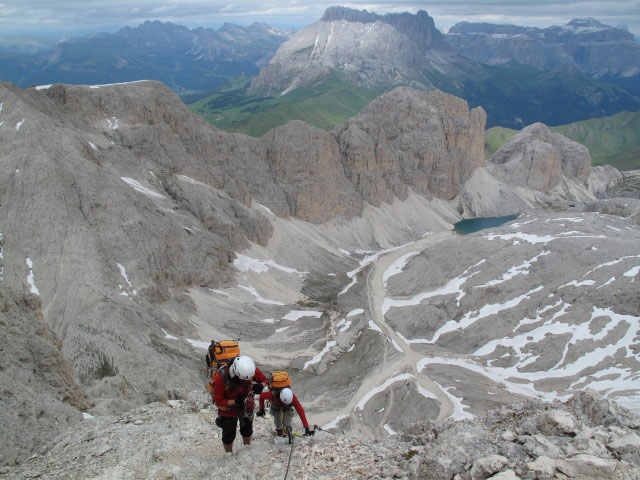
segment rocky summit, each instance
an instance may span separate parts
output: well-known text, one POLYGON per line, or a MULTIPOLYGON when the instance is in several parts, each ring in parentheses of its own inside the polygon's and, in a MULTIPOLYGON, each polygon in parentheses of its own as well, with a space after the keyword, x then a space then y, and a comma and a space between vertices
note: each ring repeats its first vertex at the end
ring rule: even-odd
POLYGON ((368 86, 384 86, 411 83, 422 88, 433 88, 428 73, 450 71, 466 61, 455 54, 435 27, 433 19, 423 9, 414 15, 409 13, 380 15, 343 7, 329 7, 319 21, 297 32, 280 46, 269 63, 252 82, 252 89, 284 95, 336 70, 356 84, 368 86))
POLYGON ((638 199, 605 197, 628 190, 630 178, 613 169, 592 168, 585 148, 536 124, 522 131, 485 162, 483 150, 484 111, 446 93, 401 87, 383 94, 358 115, 328 133, 296 120, 256 138, 219 131, 189 111, 166 85, 147 82, 86 86, 50 85, 26 89, 0 84, 0 328, 3 338, 0 359, 2 474, 9 478, 280 478, 291 448, 272 438, 270 418, 256 420, 255 444, 224 458, 214 411, 204 390, 204 355, 211 339, 240 339, 240 347, 265 373, 285 368, 310 420, 322 428, 313 439, 296 438, 290 473, 299 478, 636 478, 640 373, 637 281, 640 270, 638 199), (454 233, 453 224, 465 217, 519 214, 508 223, 463 237, 454 233))

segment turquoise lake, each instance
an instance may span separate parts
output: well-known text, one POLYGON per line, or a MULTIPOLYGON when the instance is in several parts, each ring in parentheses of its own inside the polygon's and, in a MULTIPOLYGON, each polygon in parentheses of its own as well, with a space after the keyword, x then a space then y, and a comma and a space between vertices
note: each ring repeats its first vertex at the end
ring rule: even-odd
POLYGON ((484 229, 496 227, 515 219, 519 216, 517 215, 508 215, 510 216, 494 217, 485 217, 466 219, 454 224, 455 231, 459 234, 463 235, 467 235, 484 229))

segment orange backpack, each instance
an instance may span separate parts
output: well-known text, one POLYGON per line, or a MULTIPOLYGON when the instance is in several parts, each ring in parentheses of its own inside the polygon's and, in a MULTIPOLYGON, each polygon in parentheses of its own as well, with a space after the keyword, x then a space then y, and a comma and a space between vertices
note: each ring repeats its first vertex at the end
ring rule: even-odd
POLYGON ((269 384, 271 390, 275 389, 279 390, 291 386, 291 381, 288 374, 284 371, 277 371, 272 374, 270 383, 269 384))
POLYGON ((225 364, 230 364, 233 359, 240 355, 240 350, 237 341, 231 340, 225 340, 218 342, 212 340, 206 357, 207 367, 207 389, 211 394, 213 391, 213 382, 219 368, 225 364))

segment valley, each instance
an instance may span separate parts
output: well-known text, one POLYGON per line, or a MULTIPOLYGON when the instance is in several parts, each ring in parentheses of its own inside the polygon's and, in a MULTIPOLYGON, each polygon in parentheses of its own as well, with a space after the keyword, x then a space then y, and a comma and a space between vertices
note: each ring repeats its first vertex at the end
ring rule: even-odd
POLYGON ((259 23, 192 29, 158 21, 50 45, 24 45, 25 50, 0 56, 15 77, 0 84, 0 478, 189 479, 335 478, 467 480, 636 479, 640 474, 640 180, 634 64, 635 41, 626 30, 584 18, 546 29, 461 23, 442 34, 426 11, 380 14, 331 6, 318 21, 294 32, 259 23), (237 437, 233 453, 222 447, 221 414, 206 389, 205 355, 212 340, 233 339, 265 374, 285 369, 313 430, 294 414, 292 437, 278 438, 270 413, 255 418, 251 445, 237 437), (606 58, 607 44, 625 54, 594 71, 594 56, 606 58))

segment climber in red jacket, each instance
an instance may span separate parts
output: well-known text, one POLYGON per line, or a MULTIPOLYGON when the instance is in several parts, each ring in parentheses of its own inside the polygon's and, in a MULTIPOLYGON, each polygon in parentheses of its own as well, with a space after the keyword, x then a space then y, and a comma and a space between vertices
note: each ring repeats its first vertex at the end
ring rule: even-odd
POLYGON ((214 379, 213 392, 213 400, 218 408, 218 417, 215 423, 223 430, 222 441, 225 452, 232 452, 238 421, 240 424, 240 431, 244 445, 250 445, 253 432, 253 416, 255 407, 253 385, 254 381, 263 385, 267 385, 267 379, 255 365, 250 357, 242 355, 235 358, 229 366, 223 365, 218 371, 214 379))
POLYGON ((284 428, 291 430, 292 426, 293 412, 294 407, 302 422, 305 429, 305 436, 314 435, 315 431, 310 429, 303 409, 299 401, 290 388, 284 388, 281 390, 272 390, 261 393, 259 403, 260 408, 257 414, 259 416, 265 416, 265 400, 271 401, 270 412, 274 419, 276 431, 279 436, 285 436, 284 428))

